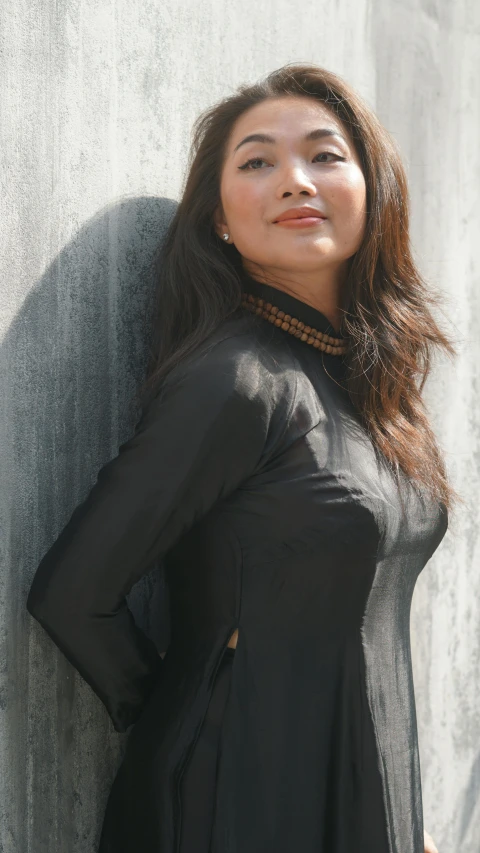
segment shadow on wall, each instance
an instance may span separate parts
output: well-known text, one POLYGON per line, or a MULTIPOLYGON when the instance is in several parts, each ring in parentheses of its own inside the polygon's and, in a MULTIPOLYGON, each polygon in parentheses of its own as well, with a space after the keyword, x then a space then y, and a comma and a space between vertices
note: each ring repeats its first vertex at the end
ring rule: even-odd
MULTIPOLYGON (((102 465, 118 454, 118 448, 132 433, 140 413, 134 398, 146 366, 149 319, 154 285, 152 261, 176 207, 174 200, 153 197, 126 197, 99 211, 58 254, 20 308, 2 343, 4 407, 0 420, 3 482, 0 491, 0 553, 3 565, 0 571, 1 748, 2 758, 0 848, 17 851, 86 853, 96 849, 107 796, 127 741, 115 732, 99 699, 26 610, 26 598, 36 567, 79 503, 87 496, 102 465)), ((128 600, 136 620, 163 652, 170 640, 169 607, 161 561, 131 590, 128 600)))
MULTIPOLYGON (((10 535, 6 577, 9 590, 16 586, 15 605, 7 599, 7 612, 1 616, 10 641, 8 671, 22 681, 20 655, 26 662, 29 631, 20 630, 26 623, 25 601, 35 568, 72 513, 91 488, 101 466, 118 453, 118 446, 132 434, 138 415, 133 399, 147 362, 146 331, 153 287, 152 260, 177 205, 170 199, 137 196, 106 207, 90 220, 58 255, 24 303, 5 337, 3 357, 7 372, 5 399, 8 421, 2 446, 7 452, 8 481, 6 485, 10 535)), ((168 645, 169 629, 164 617, 158 618, 158 607, 166 607, 161 571, 154 572, 137 584, 128 599, 137 620, 162 650, 168 645)), ((63 718, 68 720, 74 698, 72 678, 62 694, 63 718)), ((55 647, 37 624, 33 637, 44 649, 45 663, 55 647)), ((33 685, 26 681, 9 685, 19 702, 33 685)), ((59 684, 62 673, 55 669, 59 684)))

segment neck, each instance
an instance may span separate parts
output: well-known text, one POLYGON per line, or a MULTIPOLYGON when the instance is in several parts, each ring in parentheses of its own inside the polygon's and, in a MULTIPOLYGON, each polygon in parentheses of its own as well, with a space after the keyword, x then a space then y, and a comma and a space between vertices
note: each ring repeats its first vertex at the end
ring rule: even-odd
POLYGON ((339 273, 339 267, 335 269, 336 275, 327 270, 295 273, 272 267, 261 267, 253 262, 243 258, 243 267, 252 278, 280 289, 323 313, 338 334, 339 333, 342 317, 342 313, 340 309, 341 295, 346 275, 345 266, 339 273))

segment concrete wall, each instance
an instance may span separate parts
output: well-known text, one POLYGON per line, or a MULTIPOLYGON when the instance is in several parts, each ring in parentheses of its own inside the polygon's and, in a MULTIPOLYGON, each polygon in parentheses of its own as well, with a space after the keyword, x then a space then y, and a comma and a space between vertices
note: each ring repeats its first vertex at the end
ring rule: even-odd
MULTIPOLYGON (((179 195, 193 120, 200 110, 244 82, 290 61, 315 61, 346 77, 371 104, 400 145, 408 169, 412 200, 412 240, 423 273, 444 291, 446 300, 442 321, 458 342, 459 358, 437 364, 426 391, 435 428, 445 450, 451 478, 466 500, 416 586, 412 612, 412 636, 422 768, 425 823, 443 853, 478 853, 480 846, 480 729, 479 702, 480 550, 478 509, 480 494, 479 199, 480 179, 480 6, 470 0, 312 0, 227 3, 223 0, 61 0, 18 0, 1 8, 0 147, 2 158, 1 224, 2 308, 0 321, 3 407, 0 416, 2 564, 0 595, 0 850, 4 853, 95 853, 106 796, 123 751, 124 737, 114 732, 102 705, 25 610, 25 596, 38 561, 93 482, 99 468, 130 433, 133 423, 129 401, 143 362, 142 323, 149 286, 148 263, 179 195)), ((161 586, 155 572, 130 596, 135 612, 161 644, 164 640, 145 593, 162 602, 161 586)))

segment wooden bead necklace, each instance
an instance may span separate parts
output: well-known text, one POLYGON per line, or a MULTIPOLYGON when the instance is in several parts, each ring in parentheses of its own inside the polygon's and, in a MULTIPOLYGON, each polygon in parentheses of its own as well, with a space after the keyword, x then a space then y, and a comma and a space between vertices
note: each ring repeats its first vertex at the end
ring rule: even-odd
POLYGON ((329 354, 336 355, 341 355, 347 352, 346 338, 338 338, 330 336, 298 320, 262 298, 243 292, 241 305, 254 314, 260 315, 274 325, 285 330, 295 337, 329 354))

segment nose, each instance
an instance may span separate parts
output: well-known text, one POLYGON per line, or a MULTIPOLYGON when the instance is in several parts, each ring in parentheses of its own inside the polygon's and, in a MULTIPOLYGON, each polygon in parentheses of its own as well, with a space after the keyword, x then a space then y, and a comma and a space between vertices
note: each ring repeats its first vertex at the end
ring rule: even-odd
POLYGON ((285 167, 282 171, 280 179, 277 188, 277 198, 283 198, 297 194, 303 194, 311 197, 315 196, 317 192, 316 187, 309 175, 299 164, 295 164, 285 167))

